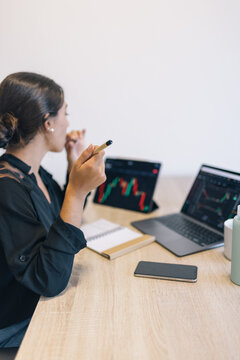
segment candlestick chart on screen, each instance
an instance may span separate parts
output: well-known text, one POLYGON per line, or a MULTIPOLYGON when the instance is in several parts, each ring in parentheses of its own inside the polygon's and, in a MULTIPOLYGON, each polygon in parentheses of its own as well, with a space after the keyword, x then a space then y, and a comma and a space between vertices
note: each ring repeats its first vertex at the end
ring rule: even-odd
POLYGON ((209 225, 222 230, 224 225, 224 221, 234 216, 236 212, 235 210, 240 198, 238 182, 233 179, 211 174, 200 172, 184 205, 183 208, 184 213, 192 216, 198 220, 203 221, 209 225))
POLYGON ((142 212, 146 212, 150 211, 151 203, 156 181, 159 171, 159 166, 156 164, 147 165, 143 163, 140 164, 132 161, 129 163, 121 161, 121 163, 113 163, 111 159, 111 164, 107 164, 106 171, 107 180, 96 191, 94 202, 100 204, 123 208, 142 212))

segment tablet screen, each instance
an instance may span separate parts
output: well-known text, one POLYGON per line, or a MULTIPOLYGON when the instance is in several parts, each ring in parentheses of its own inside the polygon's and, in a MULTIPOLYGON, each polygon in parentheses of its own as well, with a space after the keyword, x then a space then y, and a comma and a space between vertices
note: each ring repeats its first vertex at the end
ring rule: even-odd
POLYGON ((95 203, 137 211, 144 212, 146 213, 152 210, 153 196, 154 191, 157 181, 161 165, 160 163, 134 160, 122 159, 106 158, 105 165, 107 181, 97 188, 94 199, 95 203))

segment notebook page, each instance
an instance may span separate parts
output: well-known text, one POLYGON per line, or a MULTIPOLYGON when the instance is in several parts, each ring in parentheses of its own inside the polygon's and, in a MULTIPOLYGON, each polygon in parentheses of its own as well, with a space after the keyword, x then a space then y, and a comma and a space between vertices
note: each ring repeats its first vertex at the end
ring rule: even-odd
POLYGON ((120 227, 119 225, 111 222, 104 219, 99 219, 99 220, 92 223, 81 226, 81 230, 82 230, 85 236, 86 240, 90 239, 89 238, 101 235, 109 231, 115 230, 115 229, 120 227))
POLYGON ((87 241, 87 247, 88 247, 100 253, 115 246, 119 245, 142 236, 142 234, 136 232, 103 219, 97 220, 99 221, 82 226, 81 229, 83 232, 87 241))

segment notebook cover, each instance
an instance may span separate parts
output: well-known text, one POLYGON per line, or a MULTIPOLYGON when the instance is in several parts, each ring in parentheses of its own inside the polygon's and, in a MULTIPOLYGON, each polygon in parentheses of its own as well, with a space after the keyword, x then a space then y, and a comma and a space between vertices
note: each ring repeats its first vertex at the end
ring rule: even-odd
POLYGON ((151 243, 155 240, 155 237, 150 235, 146 234, 142 236, 124 243, 109 249, 105 250, 101 253, 100 254, 106 257, 110 260, 123 255, 137 249, 142 247, 151 243))

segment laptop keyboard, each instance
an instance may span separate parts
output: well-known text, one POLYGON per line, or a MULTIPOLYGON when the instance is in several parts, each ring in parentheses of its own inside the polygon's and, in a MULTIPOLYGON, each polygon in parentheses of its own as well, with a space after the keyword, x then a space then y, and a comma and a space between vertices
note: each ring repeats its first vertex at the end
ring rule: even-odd
POLYGON ((197 243, 202 246, 205 245, 209 245, 218 242, 223 242, 223 236, 215 233, 195 223, 188 220, 179 214, 171 214, 173 215, 166 216, 156 219, 158 221, 167 227, 181 235, 197 243))

